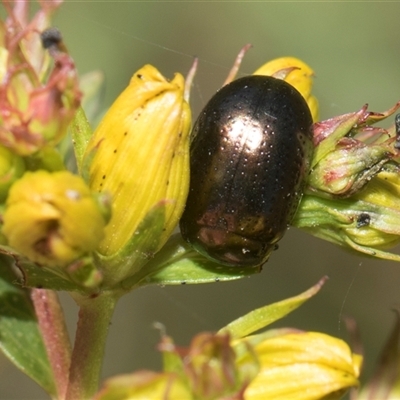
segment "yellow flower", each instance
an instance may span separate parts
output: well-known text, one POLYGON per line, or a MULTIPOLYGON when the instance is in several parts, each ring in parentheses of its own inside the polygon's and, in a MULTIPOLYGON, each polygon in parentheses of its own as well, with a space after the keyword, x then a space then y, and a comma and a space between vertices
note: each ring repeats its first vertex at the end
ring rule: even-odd
POLYGON ((307 102, 311 112, 314 122, 319 119, 319 106, 316 97, 311 94, 314 72, 308 65, 301 60, 294 57, 282 57, 270 61, 258 69, 252 74, 257 75, 263 75, 274 76, 284 80, 296 88, 302 95, 307 102))
MULTIPOLYGON (((245 400, 313 400, 324 399, 327 395, 331 399, 339 399, 348 388, 358 385, 358 378, 360 371, 361 357, 351 353, 350 349, 343 341, 321 333, 311 332, 293 332, 271 335, 271 331, 263 334, 247 337, 239 340, 250 344, 259 361, 260 369, 258 374, 245 390, 244 396, 245 400)), ((246 362, 249 355, 245 353, 237 362, 240 364, 246 362)))
MULTIPOLYGON (((126 264, 133 264, 135 257, 144 262, 160 249, 174 229, 182 213, 187 196, 189 175, 189 133, 191 118, 189 106, 184 97, 184 78, 178 73, 170 83, 152 65, 146 65, 134 74, 129 85, 114 102, 95 131, 86 150, 84 159, 89 171, 89 185, 93 191, 110 193, 112 197, 112 218, 105 231, 105 236, 98 249, 99 255, 109 259, 123 252, 129 260, 126 264), (151 220, 158 213, 158 217, 151 220)), ((124 268, 122 261, 115 264, 119 267, 124 268)), ((130 265, 126 267, 129 275, 130 265)), ((120 277, 126 274, 121 272, 120 277)))
POLYGON ((39 171, 25 173, 22 178, 15 182, 10 190, 3 217, 4 223, 2 230, 8 241, 8 245, 25 256, 32 261, 52 267, 65 266, 85 254, 94 250, 104 235, 105 220, 101 207, 81 178, 66 171, 51 173, 39 169, 39 171))

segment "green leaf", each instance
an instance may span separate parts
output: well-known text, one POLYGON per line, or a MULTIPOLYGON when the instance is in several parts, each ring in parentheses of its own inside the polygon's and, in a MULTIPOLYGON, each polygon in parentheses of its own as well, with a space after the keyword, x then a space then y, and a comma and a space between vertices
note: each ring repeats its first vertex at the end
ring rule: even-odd
POLYGON ((244 337, 253 333, 280 319, 297 308, 310 298, 314 296, 321 288, 328 278, 324 277, 315 285, 306 291, 294 297, 256 309, 230 323, 219 331, 219 333, 229 332, 232 338, 239 338, 244 337))
POLYGON ((247 268, 230 267, 221 265, 210 260, 204 257, 192 249, 182 238, 180 234, 176 234, 171 237, 163 248, 144 266, 142 270, 130 279, 123 283, 124 287, 131 287, 135 285, 141 285, 156 284, 163 285, 192 284, 209 283, 223 281, 228 281, 242 278, 257 273, 261 272, 261 267, 247 268))
POLYGON ((35 381, 46 391, 51 395, 55 395, 56 391, 53 376, 42 338, 38 327, 35 313, 29 295, 29 291, 16 286, 14 284, 17 280, 13 270, 14 266, 14 262, 12 258, 4 255, 0 255, 0 349, 9 359, 15 366, 35 381))

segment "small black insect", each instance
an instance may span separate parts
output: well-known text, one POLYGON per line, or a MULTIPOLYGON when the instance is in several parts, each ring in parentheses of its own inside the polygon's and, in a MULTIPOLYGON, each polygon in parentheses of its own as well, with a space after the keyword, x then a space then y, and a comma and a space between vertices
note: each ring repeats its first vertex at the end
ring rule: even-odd
POLYGON ((371 219, 370 215, 368 213, 362 212, 364 213, 360 213, 357 219, 357 228, 360 228, 369 226, 371 219))
POLYGON ((306 102, 298 91, 285 81, 271 77, 253 75, 236 80, 220 89, 209 102, 201 113, 193 128, 190 158, 190 188, 186 207, 180 223, 182 235, 198 252, 222 264, 234 266, 258 266, 266 261, 292 220, 301 198, 305 179, 308 173, 313 150, 312 137, 312 117, 306 102))
POLYGON ((62 36, 60 32, 57 28, 50 27, 45 30, 41 33, 41 39, 43 48, 48 49, 55 47, 57 48, 62 42, 62 36))

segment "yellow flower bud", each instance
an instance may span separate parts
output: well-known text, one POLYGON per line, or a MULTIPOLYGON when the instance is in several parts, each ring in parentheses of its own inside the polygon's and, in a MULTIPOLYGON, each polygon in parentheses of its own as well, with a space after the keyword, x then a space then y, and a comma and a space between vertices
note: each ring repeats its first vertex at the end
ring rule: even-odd
POLYGON ((6 207, 3 217, 4 223, 2 230, 8 241, 8 245, 28 258, 32 261, 49 266, 64 266, 85 254, 94 250, 104 235, 105 220, 100 207, 82 178, 65 171, 51 173, 41 170, 34 172, 28 172, 11 187, 7 200, 6 207))
POLYGON ((319 119, 319 107, 317 99, 311 93, 313 83, 312 78, 314 75, 314 71, 305 63, 301 60, 294 57, 282 57, 270 61, 258 69, 252 74, 257 75, 263 75, 280 77, 280 74, 283 73, 282 79, 289 83, 299 91, 307 102, 311 112, 314 122, 319 119))
MULTIPOLYGON (((246 341, 253 346, 253 350, 259 360, 260 370, 255 379, 251 381, 244 394, 245 400, 263 400, 268 399, 281 400, 313 400, 322 399, 330 395, 332 399, 339 399, 345 390, 358 384, 358 378, 360 371, 361 357, 351 353, 350 348, 341 340, 318 332, 295 332, 272 336, 267 334, 251 336, 238 341, 246 341)), ((252 357, 253 353, 244 353, 238 363, 246 362, 247 357, 252 357)))
POLYGON ((115 255, 134 239, 142 236, 140 257, 145 258, 145 253, 157 251, 166 241, 175 227, 183 211, 188 190, 189 170, 189 146, 188 139, 191 120, 190 108, 184 98, 184 78, 177 73, 172 81, 167 81, 155 67, 146 65, 134 74, 129 85, 116 100, 105 115, 92 137, 85 154, 85 162, 89 167, 89 184, 92 190, 100 193, 107 192, 112 195, 112 218, 105 231, 105 236, 97 251, 102 255, 108 257, 115 255), (164 209, 164 219, 161 230, 156 226, 149 227, 144 232, 136 230, 149 214, 157 208, 164 209))

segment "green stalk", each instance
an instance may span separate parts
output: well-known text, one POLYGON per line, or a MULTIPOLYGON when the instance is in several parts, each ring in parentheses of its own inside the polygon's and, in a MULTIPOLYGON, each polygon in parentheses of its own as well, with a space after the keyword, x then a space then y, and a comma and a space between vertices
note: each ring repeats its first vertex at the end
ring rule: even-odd
POLYGON ((82 400, 91 398, 98 390, 100 375, 108 330, 115 306, 119 297, 114 293, 104 292, 95 297, 86 297, 71 293, 80 308, 75 340, 72 356, 66 400, 82 400))

